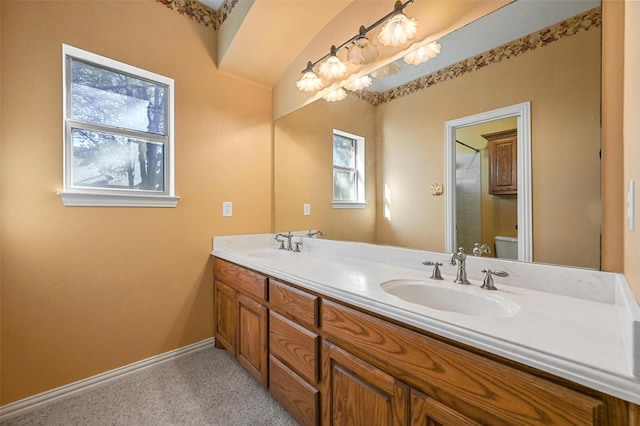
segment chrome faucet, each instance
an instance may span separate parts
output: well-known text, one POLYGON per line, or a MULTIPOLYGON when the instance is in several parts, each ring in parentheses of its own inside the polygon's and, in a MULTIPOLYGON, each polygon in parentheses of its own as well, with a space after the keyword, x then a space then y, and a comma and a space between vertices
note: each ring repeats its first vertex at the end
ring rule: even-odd
POLYGON ((453 283, 462 284, 470 284, 467 278, 466 267, 466 258, 467 256, 464 252, 464 248, 460 247, 457 253, 453 253, 451 257, 450 264, 455 266, 456 265, 458 266, 457 271, 456 278, 453 283))
POLYGON ((480 243, 476 243, 474 244, 473 255, 476 256, 482 256, 483 253, 487 253, 487 254, 491 253, 491 249, 490 249, 489 245, 485 244, 480 245, 480 243))
POLYGON ((323 232, 320 230, 309 230, 309 233, 308 231, 307 236, 311 238, 317 236, 323 236, 323 232))
POLYGON ((292 245, 292 238, 293 236, 291 232, 286 233, 288 234, 281 234, 283 233, 276 234, 275 239, 278 243, 280 243, 279 249, 284 250, 290 251, 293 250, 292 245), (282 237, 287 239, 285 240, 280 240, 279 237, 282 237), (287 243, 286 248, 285 246, 285 242, 287 243))

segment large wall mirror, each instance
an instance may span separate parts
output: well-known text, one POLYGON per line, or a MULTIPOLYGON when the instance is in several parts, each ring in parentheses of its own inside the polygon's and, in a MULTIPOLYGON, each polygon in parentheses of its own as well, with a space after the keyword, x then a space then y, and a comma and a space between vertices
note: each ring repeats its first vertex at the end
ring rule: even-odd
MULTIPOLYGON (((530 193, 530 253, 526 261, 599 269, 602 214, 600 149, 601 143, 601 14, 599 1, 549 1, 519 0, 441 39, 442 54, 421 67, 401 63, 379 74, 368 93, 353 93, 341 102, 316 101, 275 121, 275 232, 321 229, 325 238, 372 243, 443 252, 458 244, 451 242, 452 214, 446 201, 452 182, 447 182, 447 140, 445 123, 527 102, 530 106, 530 193), (361 136, 365 141, 363 157, 366 176, 365 203, 349 208, 336 208, 333 203, 333 130, 361 136), (514 28, 525 33, 514 35, 514 28)), ((480 172, 481 203, 463 214, 482 217, 483 224, 476 238, 493 248, 490 256, 495 256, 495 236, 518 237, 519 217, 517 197, 525 194, 487 194, 487 171, 480 172)), ((487 136, 514 129, 512 123, 501 123, 502 129, 476 129, 481 141, 468 152, 478 156, 481 169, 489 156, 487 136)), ((475 138, 465 134, 463 125, 456 138, 471 141, 475 138)))

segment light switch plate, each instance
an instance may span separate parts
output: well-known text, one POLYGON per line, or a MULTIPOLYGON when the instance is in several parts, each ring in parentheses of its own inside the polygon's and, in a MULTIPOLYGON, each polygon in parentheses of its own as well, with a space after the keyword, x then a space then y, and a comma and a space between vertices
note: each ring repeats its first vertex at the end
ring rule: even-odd
POLYGON ((305 217, 310 215, 310 208, 311 210, 310 204, 304 204, 304 209, 303 209, 305 217))
POLYGON ((222 216, 225 217, 231 217, 232 215, 232 202, 223 202, 222 205, 222 216))

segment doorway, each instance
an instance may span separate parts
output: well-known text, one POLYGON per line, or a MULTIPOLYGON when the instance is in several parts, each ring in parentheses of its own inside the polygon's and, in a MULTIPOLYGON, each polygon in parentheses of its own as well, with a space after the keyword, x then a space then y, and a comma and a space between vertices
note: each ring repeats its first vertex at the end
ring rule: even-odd
MULTIPOLYGON (((460 136, 476 127, 487 128, 494 122, 506 121, 515 124, 517 131, 517 195, 514 201, 517 220, 513 225, 517 239, 517 260, 532 262, 531 186, 530 137, 530 102, 523 103, 445 122, 445 141, 447 185, 446 198, 446 233, 445 244, 447 252, 454 252, 461 243, 472 246, 464 248, 469 254, 475 242, 487 243, 493 246, 493 241, 481 241, 491 238, 482 234, 482 197, 484 193, 483 187, 489 183, 482 181, 482 173, 476 178, 480 181, 478 186, 469 182, 458 184, 456 169, 460 167, 457 160, 458 142, 460 136), (458 228, 462 229, 470 227, 462 223, 465 218, 461 217, 458 206, 465 201, 464 186, 470 189, 471 187, 478 188, 478 195, 466 195, 469 206, 469 217, 477 216, 480 221, 480 232, 463 237, 458 235, 458 228), (479 199, 474 211, 472 198, 479 199), (476 241, 467 241, 469 238, 476 241), (462 226, 458 226, 459 221, 462 226)), ((466 144, 479 151, 467 148, 469 156, 463 157, 467 160, 469 169, 481 168, 483 151, 471 144, 466 144)), ((492 218, 486 222, 497 221, 501 218, 492 218)), ((485 212, 490 208, 485 202, 485 212)), ((506 228, 510 226, 507 219, 505 223, 506 228)), ((510 233, 500 229, 498 233, 510 233)), ((460 212, 464 211, 464 206, 460 206, 460 212)), ((467 176, 475 172, 468 171, 467 176)), ((477 223, 471 226, 477 229, 477 223)))

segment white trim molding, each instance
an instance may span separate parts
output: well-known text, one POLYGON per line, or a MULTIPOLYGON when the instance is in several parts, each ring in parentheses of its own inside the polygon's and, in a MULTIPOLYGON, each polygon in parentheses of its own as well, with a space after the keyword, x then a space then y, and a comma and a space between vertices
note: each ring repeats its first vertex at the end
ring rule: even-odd
POLYGON ((518 211, 518 261, 533 262, 532 220, 531 165, 531 102, 521 103, 445 122, 445 157, 446 171, 446 218, 445 251, 452 254, 456 248, 456 195, 455 191, 456 167, 456 128, 464 127, 515 116, 517 120, 517 163, 518 195, 517 199, 518 211))
POLYGON ((213 347, 214 343, 214 338, 209 338, 193 344, 155 356, 106 372, 23 399, 0 407, 0 423, 23 414, 39 409, 51 404, 70 397, 74 397, 105 385, 113 381, 121 379, 131 374, 136 373, 150 367, 213 347))
POLYGON ((94 207, 176 207, 180 197, 172 196, 142 195, 136 195, 93 193, 86 193, 62 191, 57 193, 62 199, 64 205, 68 207, 79 207, 77 206, 94 207))

